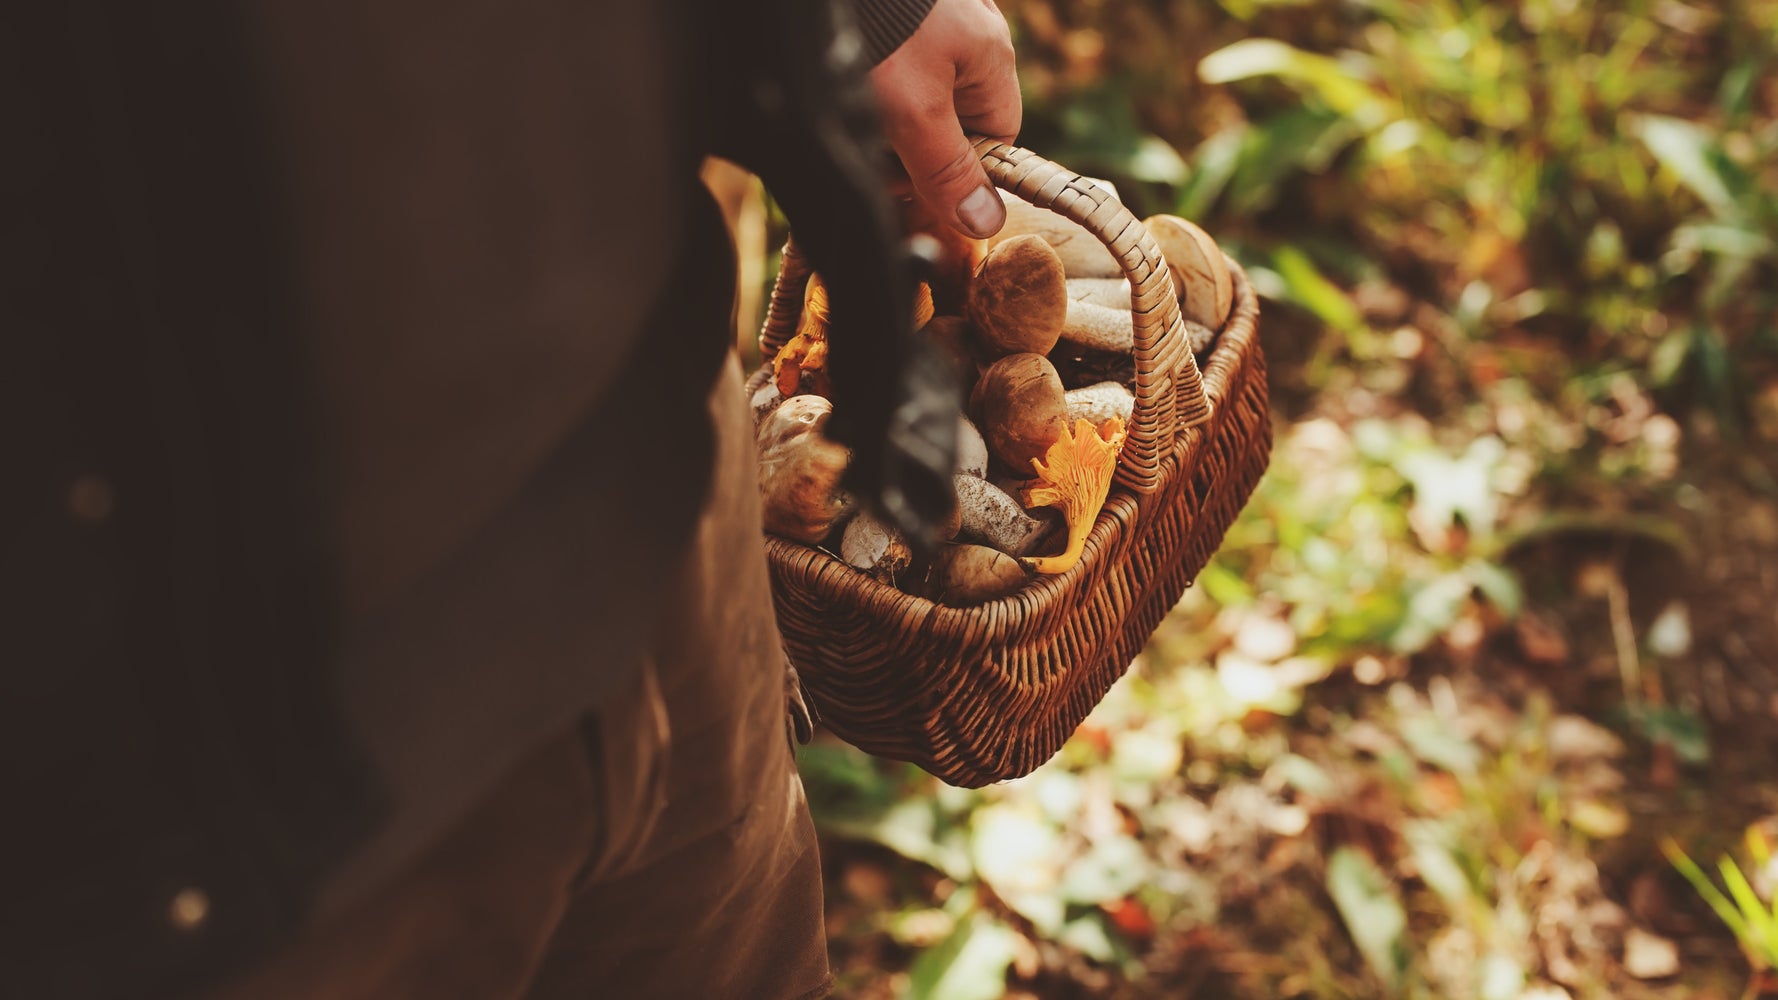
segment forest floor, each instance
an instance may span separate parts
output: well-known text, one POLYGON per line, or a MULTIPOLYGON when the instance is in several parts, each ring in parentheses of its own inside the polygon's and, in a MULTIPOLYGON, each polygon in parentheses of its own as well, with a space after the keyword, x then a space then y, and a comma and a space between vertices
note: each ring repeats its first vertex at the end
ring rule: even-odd
MULTIPOLYGON (((1713 862, 1752 824, 1778 836, 1778 577, 1778 509, 1769 450, 1740 445, 1686 448, 1661 503, 1633 512, 1600 506, 1531 522, 1490 549, 1518 584, 1516 602, 1465 584, 1428 626, 1437 634, 1332 668, 1314 626, 1336 632, 1367 611, 1338 608, 1303 620, 1298 595, 1234 592, 1211 581, 1190 591, 1130 672, 1052 763, 1027 778, 976 793, 945 788, 900 765, 866 761, 830 740, 804 751, 826 858, 829 934, 842 997, 1213 997, 1736 998, 1749 988, 1749 967, 1730 935, 1660 850, 1667 837, 1713 862)), ((1229 542, 1236 563, 1253 546, 1268 560, 1332 560, 1311 585, 1342 586, 1338 555, 1291 534, 1292 512, 1329 501, 1318 481, 1352 478, 1336 506, 1357 520, 1375 514, 1361 494, 1379 486, 1362 455, 1379 422, 1416 424, 1414 399, 1364 402, 1303 387, 1282 347, 1275 468, 1229 542)), ((1462 519, 1417 525, 1412 501, 1398 533, 1465 532, 1462 519)), ((1632 401, 1608 408, 1607 421, 1647 420, 1632 401)), ((1749 871, 1765 893, 1778 870, 1749 871)), ((1376 538, 1331 538, 1362 550, 1376 538)))

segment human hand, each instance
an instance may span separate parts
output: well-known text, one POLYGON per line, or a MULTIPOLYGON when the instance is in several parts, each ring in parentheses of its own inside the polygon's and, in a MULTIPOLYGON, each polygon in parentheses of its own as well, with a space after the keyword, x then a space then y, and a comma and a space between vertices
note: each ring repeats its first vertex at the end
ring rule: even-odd
POLYGON ((886 136, 905 167, 917 194, 937 216, 967 235, 982 239, 997 233, 1006 220, 1005 208, 965 135, 966 130, 1011 142, 1020 129, 1022 108, 1009 29, 993 0, 938 0, 915 33, 869 74, 878 100, 886 136))

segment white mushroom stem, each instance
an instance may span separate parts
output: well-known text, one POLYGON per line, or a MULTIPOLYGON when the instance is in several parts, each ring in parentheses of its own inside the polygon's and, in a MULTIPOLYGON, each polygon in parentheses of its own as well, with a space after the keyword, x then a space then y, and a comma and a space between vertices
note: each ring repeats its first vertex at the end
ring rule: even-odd
POLYGON ((1203 354, 1210 348, 1216 337, 1216 331, 1200 323, 1187 319, 1183 321, 1189 344, 1193 354, 1203 354))
MULTIPOLYGON (((1103 352, 1128 354, 1134 350, 1133 316, 1129 309, 1109 307, 1071 298, 1060 338, 1076 346, 1103 352)), ((1215 331, 1201 324, 1185 318, 1183 325, 1192 353, 1200 354, 1207 350, 1215 337, 1215 331)))
POLYGON ((752 395, 750 402, 756 428, 780 405, 786 400, 774 382, 768 381, 752 395))
POLYGON ((1133 412, 1134 396, 1126 387, 1116 381, 1104 381, 1065 393, 1066 406, 1070 424, 1084 418, 1095 427, 1100 427, 1107 421, 1115 417, 1128 424, 1133 412))
POLYGON ((849 564, 885 582, 891 582, 911 565, 912 557, 911 550, 902 534, 892 527, 883 523, 868 511, 862 511, 847 524, 842 537, 841 556, 849 564))
POLYGON ((1001 231, 987 241, 990 248, 1019 235, 1037 235, 1054 248, 1062 261, 1065 273, 1070 277, 1116 278, 1124 275, 1124 270, 1099 238, 1084 228, 1051 211, 1035 207, 1015 195, 1002 191, 1001 195, 1007 209, 1007 220, 1001 231))
POLYGON ((985 478, 989 462, 989 452, 985 441, 980 431, 966 418, 960 418, 959 423, 958 444, 954 471, 958 474, 970 476, 980 479, 985 478))
POLYGON ((1129 309, 1132 301, 1130 284, 1126 278, 1078 278, 1070 277, 1066 281, 1068 299, 1112 308, 1129 309))
POLYGON ((1126 303, 1123 309, 1070 299, 1061 338, 1079 346, 1102 352, 1129 354, 1133 349, 1133 319, 1126 303))
POLYGON ((1027 555, 1045 536, 1045 523, 1030 516, 1016 500, 987 481, 970 476, 959 475, 954 477, 962 519, 960 537, 979 540, 1000 551, 1015 556, 1027 555))

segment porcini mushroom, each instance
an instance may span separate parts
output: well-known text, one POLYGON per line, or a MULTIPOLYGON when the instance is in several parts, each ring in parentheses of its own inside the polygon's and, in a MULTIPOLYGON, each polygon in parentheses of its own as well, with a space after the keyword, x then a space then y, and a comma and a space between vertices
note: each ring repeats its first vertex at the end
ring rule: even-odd
POLYGON ((1185 318, 1213 330, 1220 329, 1231 311, 1233 298, 1232 277, 1219 247, 1205 231, 1191 222, 1176 216, 1161 214, 1144 219, 1144 226, 1155 241, 1168 265, 1185 318))
MULTIPOLYGON (((1068 277, 1089 277, 1112 278, 1124 276, 1124 269, 1099 237, 1081 226, 1047 209, 1034 206, 1015 195, 1002 191, 1001 196, 1007 210, 1007 220, 1000 232, 988 240, 989 250, 1011 239, 1024 235, 1037 235, 1056 250, 1068 277)), ((1102 187, 1110 188, 1106 182, 1096 182, 1102 187)))
POLYGON ((851 498, 838 488, 849 457, 848 450, 824 437, 821 432, 832 412, 832 404, 824 397, 807 394, 786 399, 763 420, 755 433, 759 459, 758 471, 766 531, 809 544, 818 544, 851 509, 851 498))
POLYGON ((848 523, 842 535, 841 556, 849 564, 865 572, 882 582, 891 583, 912 564, 912 551, 901 533, 878 519, 868 511, 862 511, 848 523))
POLYGON ((936 580, 936 599, 947 605, 965 607, 1004 597, 1020 589, 1030 579, 1030 573, 1019 561, 993 548, 966 544, 947 547, 940 555, 938 565, 934 567, 936 580))
POLYGON ((775 382, 768 381, 753 393, 750 402, 756 428, 780 405, 784 402, 786 397, 779 391, 775 382))
POLYGON ((1122 306, 1108 306, 1071 298, 1067 304, 1065 319, 1059 336, 1072 344, 1107 353, 1129 354, 1134 348, 1133 318, 1127 302, 1122 306))
POLYGON ((1113 308, 1129 309, 1132 301, 1131 289, 1127 278, 1077 278, 1071 277, 1066 280, 1067 294, 1070 299, 1113 308))
POLYGON ((806 433, 789 439, 760 455, 759 476, 765 531, 812 546, 823 541, 852 509, 852 499, 838 486, 849 459, 849 450, 817 433, 806 433))
POLYGON ((983 260, 968 291, 965 312, 983 342, 995 356, 1022 353, 1046 354, 1054 347, 1067 313, 1068 298, 1062 261, 1046 241, 1034 234, 1010 239, 995 246, 983 260))
MULTIPOLYGON (((1101 305, 1084 299, 1070 299, 1060 339, 1072 344, 1105 353, 1128 354, 1134 350, 1134 317, 1126 305, 1119 307, 1101 305)), ((1199 322, 1182 315, 1182 323, 1188 344, 1195 355, 1206 351, 1215 338, 1215 331, 1199 322)))
POLYGON ((979 407, 979 425, 995 458, 1016 470, 1028 469, 1032 459, 1042 456, 1068 425, 1063 384, 1054 366, 1042 354, 1012 354, 994 363, 983 374, 972 397, 972 406, 979 407))
POLYGON ((1023 555, 1037 548, 1048 535, 1048 525, 1028 514, 1012 496, 985 480, 965 475, 956 475, 954 481, 961 521, 957 536, 984 543, 998 550, 1013 555, 1023 555))
POLYGON ((989 460, 989 452, 982 434, 967 418, 959 416, 958 440, 954 472, 982 479, 986 477, 989 460))
POLYGON ((756 430, 756 446, 762 454, 772 450, 793 438, 822 430, 832 413, 832 403, 823 396, 805 394, 785 400, 768 413, 756 430))
POLYGON ((1096 427, 1101 426, 1114 417, 1122 421, 1127 425, 1133 413, 1134 397, 1130 390, 1120 383, 1113 381, 1102 381, 1092 385, 1068 391, 1065 395, 1067 414, 1070 421, 1086 420, 1096 427))

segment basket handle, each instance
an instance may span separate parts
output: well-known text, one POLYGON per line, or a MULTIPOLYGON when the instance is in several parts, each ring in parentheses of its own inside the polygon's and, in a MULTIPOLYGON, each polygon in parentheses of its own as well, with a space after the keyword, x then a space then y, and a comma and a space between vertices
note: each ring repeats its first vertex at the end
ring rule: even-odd
MULTIPOLYGON (((1161 466, 1184 430, 1210 419, 1211 406, 1187 336, 1169 270, 1159 248, 1140 221, 1112 195, 1090 181, 1030 151, 990 138, 974 137, 974 147, 992 181, 1002 189, 1076 223, 1100 239, 1123 268, 1131 286, 1135 370, 1134 409, 1115 480, 1138 493, 1151 493, 1161 486, 1161 466)), ((761 354, 768 362, 795 333, 810 269, 793 238, 786 242, 759 340, 761 354)))

